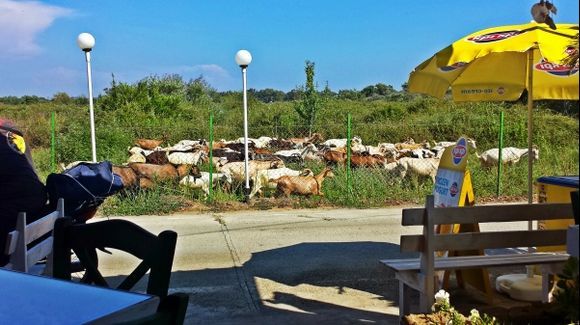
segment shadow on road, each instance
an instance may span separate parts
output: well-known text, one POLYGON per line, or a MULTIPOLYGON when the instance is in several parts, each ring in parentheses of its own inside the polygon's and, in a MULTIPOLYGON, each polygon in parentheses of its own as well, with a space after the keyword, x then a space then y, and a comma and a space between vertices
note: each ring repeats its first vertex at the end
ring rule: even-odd
POLYGON ((305 243, 254 253, 250 259, 238 267, 173 272, 171 291, 187 292, 190 296, 187 323, 245 324, 256 323, 269 323, 292 324, 296 323, 337 324, 347 324, 363 322, 386 324, 397 323, 396 311, 388 313, 382 306, 395 306, 398 298, 398 284, 393 273, 379 264, 379 259, 412 257, 408 254, 400 254, 398 245, 380 242, 326 242, 322 243, 305 243))

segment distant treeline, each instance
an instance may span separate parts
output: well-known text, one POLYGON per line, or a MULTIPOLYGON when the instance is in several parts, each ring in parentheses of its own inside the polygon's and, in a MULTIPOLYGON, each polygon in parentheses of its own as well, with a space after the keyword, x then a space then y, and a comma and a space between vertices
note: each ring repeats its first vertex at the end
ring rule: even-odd
MULTIPOLYGON (((209 85, 202 76, 185 82, 180 75, 166 75, 161 77, 155 76, 145 78, 131 85, 126 83, 118 83, 113 79, 110 87, 105 89, 103 94, 99 96, 97 100, 110 93, 127 91, 131 88, 144 88, 141 86, 162 85, 171 87, 161 87, 162 92, 167 94, 176 92, 183 92, 190 100, 194 101, 206 94, 216 101, 221 97, 238 94, 242 91, 218 91, 209 85)), ((395 101, 408 99, 409 95, 406 91, 406 84, 402 84, 403 90, 398 92, 393 86, 380 83, 362 88, 362 90, 352 89, 333 91, 327 84, 322 90, 318 92, 320 96, 329 98, 354 100, 367 99, 379 99, 395 101)), ((52 102, 63 104, 84 104, 89 102, 85 96, 74 97, 64 92, 59 92, 49 98, 33 95, 0 97, 0 103, 13 105, 52 102)), ((271 88, 258 90, 253 88, 248 89, 249 96, 264 103, 300 100, 305 91, 301 86, 287 92, 271 88)))
MULTIPOLYGON (((161 76, 150 76, 132 84, 115 82, 114 75, 110 87, 104 89, 103 93, 96 98, 96 104, 104 108, 114 109, 125 104, 137 102, 146 99, 148 103, 159 103, 155 98, 167 104, 167 99, 174 104, 178 102, 188 102, 192 104, 197 104, 201 102, 219 103, 241 96, 241 91, 218 91, 206 82, 203 76, 185 82, 180 75, 173 74, 161 76)), ((379 83, 367 86, 360 90, 354 89, 332 90, 327 83, 322 90, 317 91, 320 98, 341 100, 364 101, 384 100, 392 102, 408 101, 422 96, 407 92, 407 82, 401 85, 402 90, 397 90, 391 85, 379 83)), ((88 98, 83 96, 71 96, 65 92, 58 92, 51 98, 33 95, 0 97, 0 104, 15 105, 25 105, 43 103, 51 103, 67 105, 88 105, 88 98)), ((248 94, 250 101, 258 101, 263 103, 284 102, 293 102, 301 100, 304 96, 306 90, 302 85, 287 92, 271 88, 258 90, 253 88, 248 89, 248 94)), ((570 116, 578 117, 579 101, 544 100, 536 102, 536 106, 543 107, 570 116)), ((526 105, 526 96, 525 91, 523 96, 515 103, 526 105)))

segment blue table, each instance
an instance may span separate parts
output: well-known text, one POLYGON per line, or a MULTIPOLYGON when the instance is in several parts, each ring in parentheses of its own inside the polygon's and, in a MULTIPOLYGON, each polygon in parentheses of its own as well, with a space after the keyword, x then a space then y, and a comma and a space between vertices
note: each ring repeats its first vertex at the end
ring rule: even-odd
POLYGON ((7 270, 0 268, 0 324, 81 324, 85 323, 108 324, 115 322, 131 320, 150 315, 156 312, 159 302, 159 297, 99 287, 7 270))

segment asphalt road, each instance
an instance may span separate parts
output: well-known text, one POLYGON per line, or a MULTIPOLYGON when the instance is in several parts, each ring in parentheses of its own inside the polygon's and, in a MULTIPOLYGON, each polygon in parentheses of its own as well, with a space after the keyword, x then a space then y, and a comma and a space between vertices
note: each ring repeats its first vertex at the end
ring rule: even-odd
MULTIPOLYGON (((296 324, 342 324, 363 323, 398 324, 398 284, 393 273, 380 265, 378 259, 406 257, 399 252, 399 240, 402 233, 419 233, 421 228, 400 226, 401 208, 381 209, 331 209, 246 211, 219 213, 184 213, 167 216, 143 216, 126 218, 155 233, 170 229, 179 233, 171 283, 171 292, 184 292, 190 295, 186 324, 296 324)), ((119 251, 111 255, 101 254, 101 266, 107 276, 127 274, 136 264, 135 260, 119 251)), ((527 225, 523 223, 512 223, 508 227, 524 229, 527 225)))

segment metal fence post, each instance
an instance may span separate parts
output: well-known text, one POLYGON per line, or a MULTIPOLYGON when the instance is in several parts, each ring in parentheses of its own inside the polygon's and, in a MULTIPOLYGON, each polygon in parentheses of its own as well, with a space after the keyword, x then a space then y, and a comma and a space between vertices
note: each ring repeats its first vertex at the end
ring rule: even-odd
POLYGON ((499 139, 499 143, 498 164, 498 170, 497 179, 496 194, 499 198, 501 186, 502 163, 503 138, 504 126, 504 113, 502 110, 500 113, 500 120, 499 139))
POLYGON ((348 113, 347 118, 347 162, 346 166, 347 180, 347 188, 349 193, 352 194, 352 185, 351 164, 351 113, 348 113))
POLYGON ((208 201, 210 204, 213 200, 213 112, 210 112, 209 123, 209 186, 208 201))
POLYGON ((56 167, 55 156, 55 112, 51 112, 51 144, 50 159, 51 172, 56 172, 55 167, 56 167))

